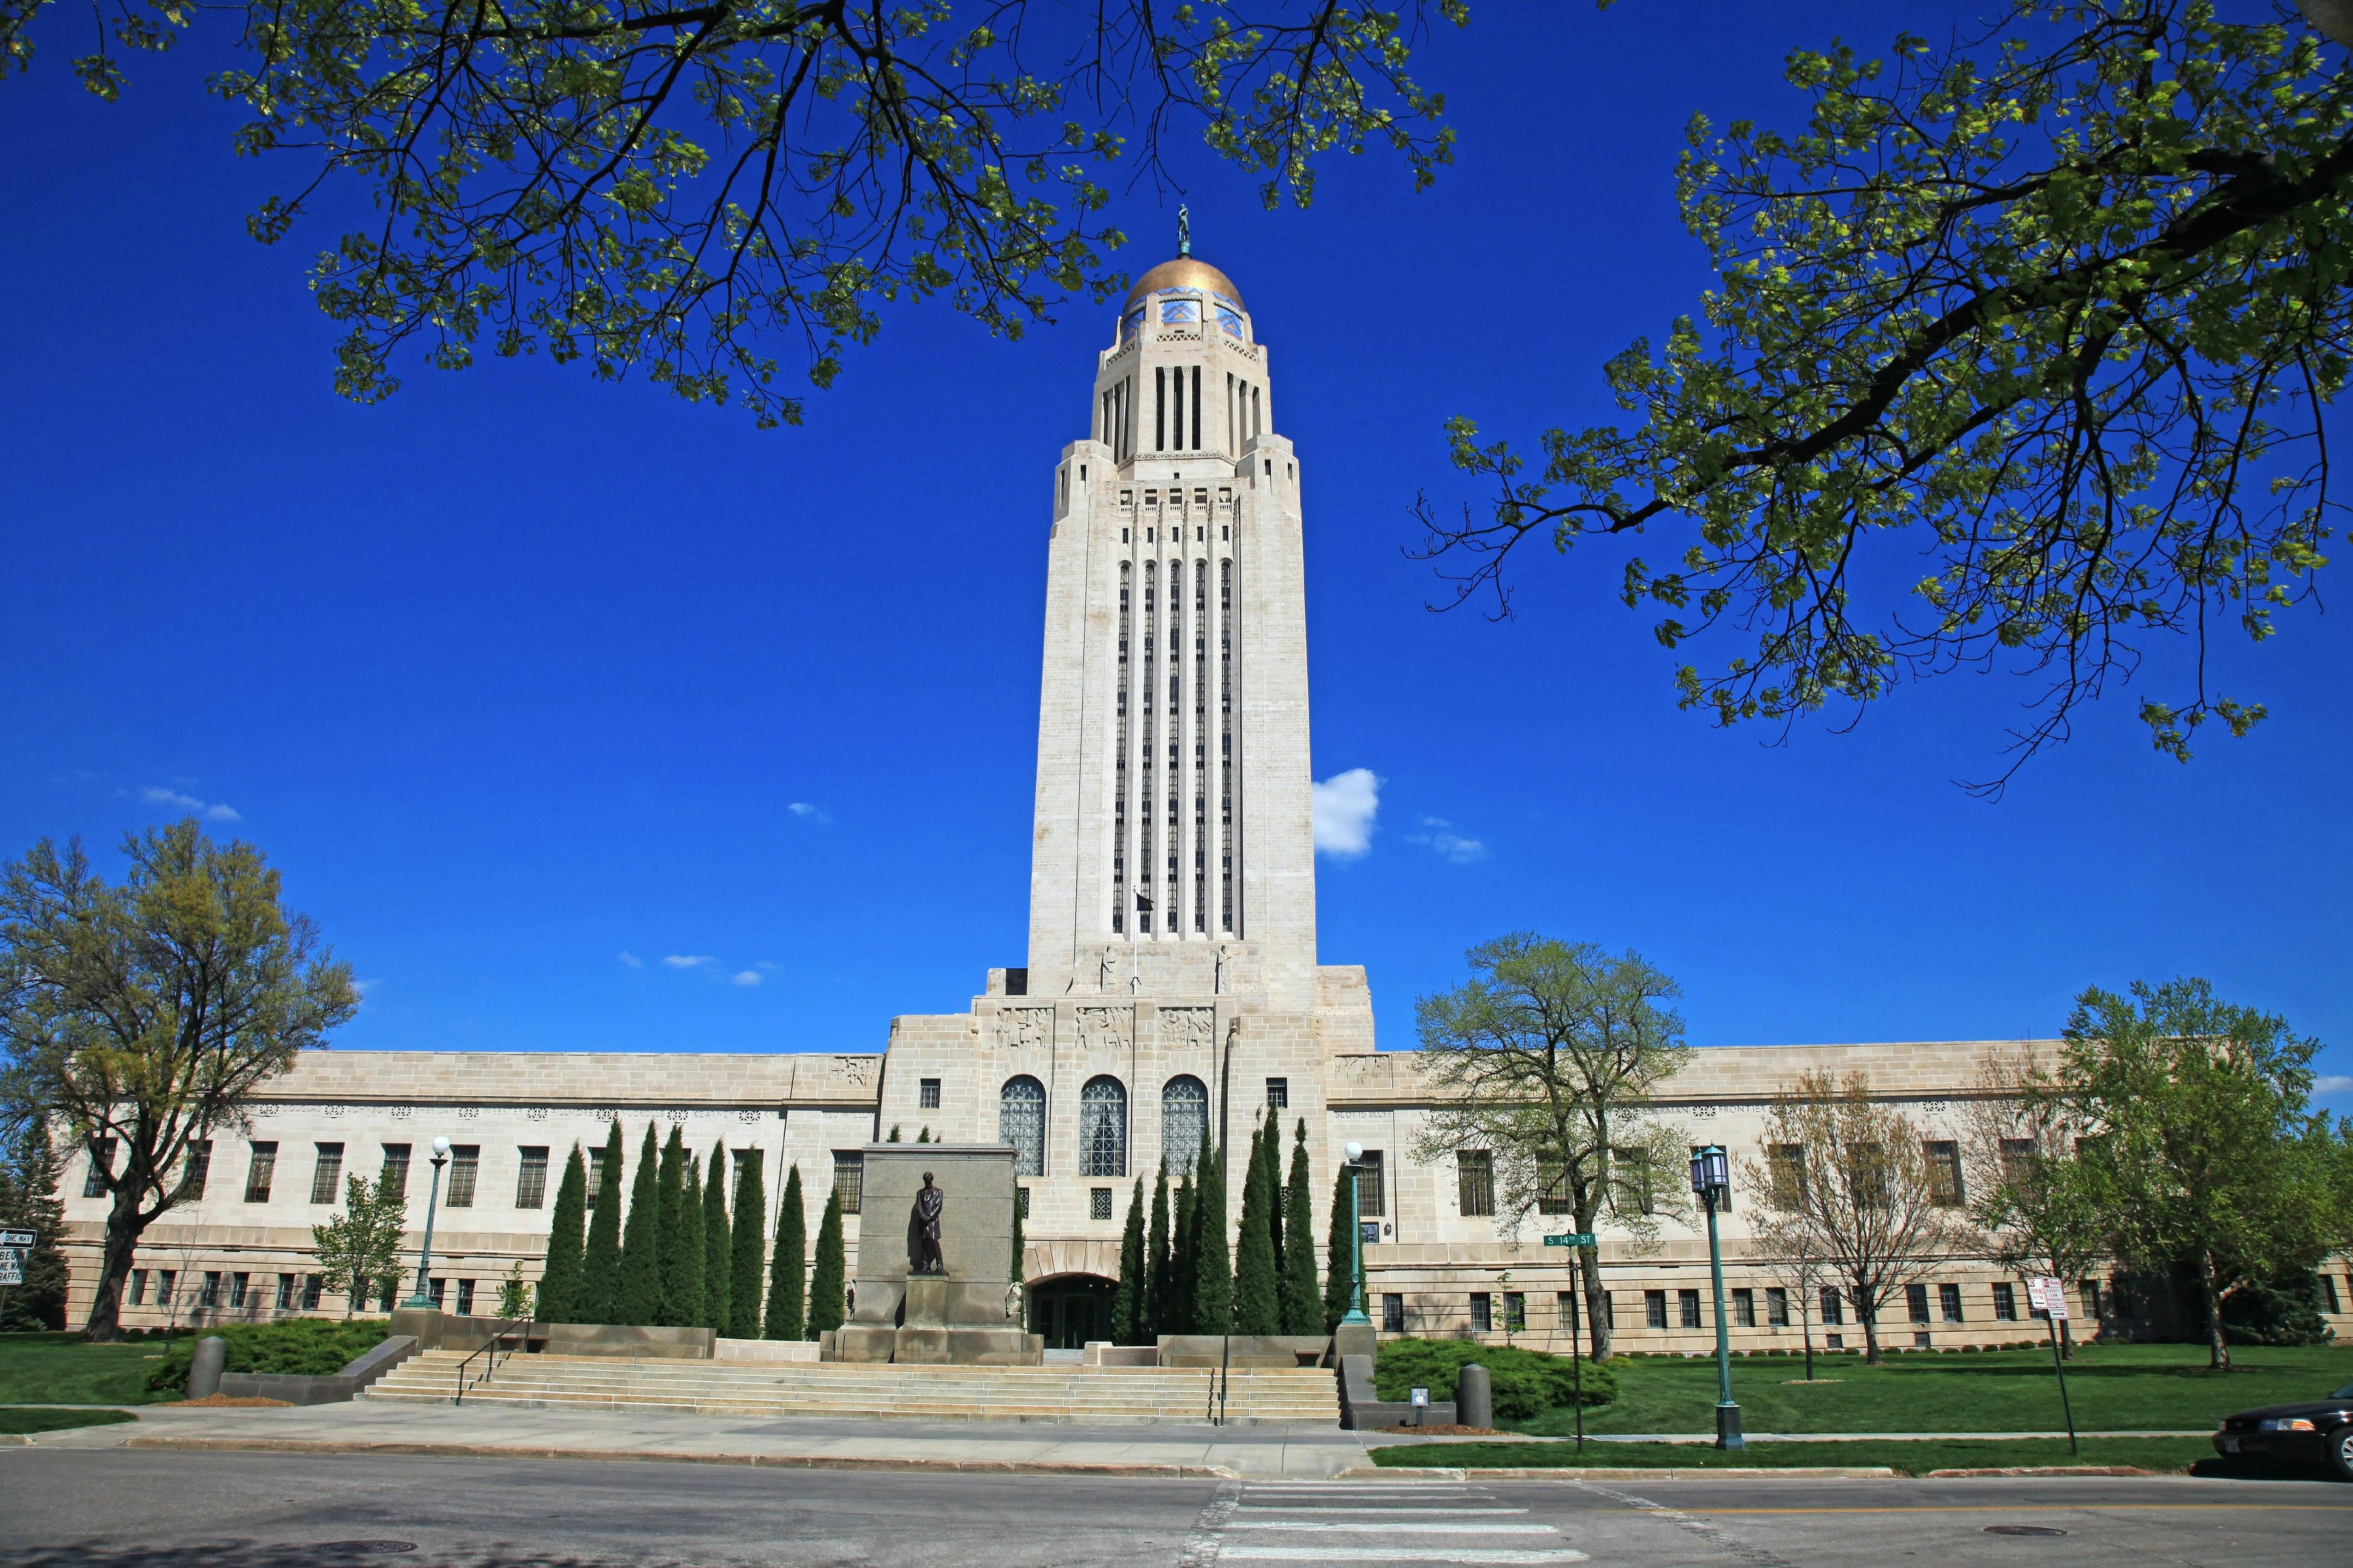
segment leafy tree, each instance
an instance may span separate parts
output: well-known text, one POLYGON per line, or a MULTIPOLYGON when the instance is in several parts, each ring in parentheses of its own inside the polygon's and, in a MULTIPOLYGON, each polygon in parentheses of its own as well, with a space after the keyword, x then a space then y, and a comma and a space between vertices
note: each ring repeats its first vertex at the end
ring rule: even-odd
POLYGON ((805 1338, 807 1255, 805 1205, 797 1165, 791 1166, 777 1217, 764 1337, 773 1340, 799 1340, 805 1338))
MULTIPOLYGON (((337 347, 337 388, 364 402, 389 395, 402 350, 445 369, 470 366, 478 350, 584 360, 602 380, 637 370, 691 401, 741 402, 763 426, 802 419, 793 373, 829 385, 849 346, 872 341, 885 303, 940 296, 994 331, 1014 338, 1071 294, 1102 300, 1125 285, 1105 258, 1124 237, 1104 217, 1111 164, 1130 151, 1157 178, 1164 135, 1197 124, 1213 155, 1307 204, 1318 154, 1386 143, 1425 186, 1451 154, 1440 100, 1405 73, 1418 24, 1432 13, 1463 26, 1467 0, 1414 0, 1409 12, 1264 0, 1250 16, 1165 0, 1124 0, 1074 11, 1027 3, 892 7, 805 0, 748 10, 627 5, 590 14, 548 0, 483 10, 446 3, 363 11, 321 4, 242 8, 241 62, 210 79, 211 90, 249 115, 235 137, 241 152, 290 157, 291 194, 269 197, 247 221, 263 244, 285 238, 323 196, 331 208, 384 215, 318 249, 311 286, 322 310, 347 330, 337 347)), ((127 85, 120 50, 164 47, 202 13, 124 4, 75 72, 109 101, 127 85)), ((0 6, 0 73, 29 65, 38 0, 0 6)))
POLYGON ((1767 1165, 1743 1161, 1743 1184, 1760 1194, 1768 1231, 1778 1230, 1839 1281, 1865 1331, 1867 1363, 1882 1364, 1878 1316, 1901 1296, 1904 1287, 1926 1276, 1956 1252, 1978 1250, 1977 1240, 1942 1201, 1930 1179, 1918 1127, 1899 1110, 1873 1100, 1867 1077, 1858 1071, 1841 1080, 1827 1072, 1807 1073, 1770 1100, 1766 1119, 1767 1165))
POLYGON ((1753 1250, 1751 1267, 1779 1284, 1799 1313, 1806 1382, 1814 1381, 1813 1317, 1819 1292, 1831 1277, 1814 1233, 1803 1224, 1775 1216, 1769 1209, 1748 1226, 1753 1250))
POLYGON ((652 1121, 648 1121, 633 1183, 629 1207, 624 1219, 612 1321, 623 1325, 642 1326, 657 1324, 660 1319, 662 1293, 659 1174, 660 1157, 652 1121))
MULTIPOLYGON (((730 1337, 752 1340, 762 1336, 763 1280, 765 1265, 764 1150, 745 1150, 736 1168, 731 1279, 732 1289, 730 1337)), ((773 1337, 798 1339, 797 1332, 773 1337)))
POLYGON ((28 1117, 0 1149, 0 1227, 32 1230, 37 1239, 24 1254, 23 1284, 7 1289, 0 1305, 0 1331, 63 1331, 70 1273, 58 1243, 65 1218, 58 1184, 63 1163, 47 1118, 28 1117))
POLYGON ((373 1183, 357 1175, 346 1177, 345 1208, 312 1226, 313 1252, 322 1274, 345 1294, 347 1318, 364 1308, 370 1282, 400 1273, 399 1255, 406 1234, 406 1196, 396 1184, 382 1179, 373 1183))
POLYGON ((625 1144, 618 1119, 610 1122, 586 1233, 579 1295, 573 1306, 576 1321, 586 1324, 611 1324, 625 1321, 620 1316, 622 1262, 621 1241, 625 1144))
POLYGON ((703 1311, 697 1321, 723 1337, 731 1333, 733 1309, 732 1237, 726 1202, 727 1153, 723 1141, 715 1143, 704 1168, 702 1215, 703 1229, 702 1257, 704 1276, 703 1311))
POLYGON ((1288 1184, 1284 1195, 1284 1244, 1282 1259, 1281 1297, 1282 1332, 1288 1335, 1313 1335, 1327 1331, 1323 1326, 1324 1311, 1318 1297, 1315 1254, 1312 1237, 1313 1199, 1305 1124, 1303 1117, 1297 1121, 1288 1184))
POLYGON ((1356 1170, 1344 1163, 1335 1173, 1327 1224, 1326 1269, 1323 1300, 1323 1315, 1325 1333, 1333 1332, 1353 1306, 1355 1258, 1353 1222, 1352 1184, 1356 1178, 1356 1170))
POLYGON ((1134 1345, 1145 1342, 1147 1294, 1145 1230, 1142 1178, 1136 1177, 1123 1237, 1121 1260, 1121 1275, 1114 1290, 1113 1312, 1113 1338, 1119 1345, 1134 1345))
MULTIPOLYGON (((1969 1217, 1988 1236, 1994 1262, 2019 1274, 2077 1281, 2111 1250, 2113 1229, 2076 1154, 2061 1087, 2047 1070, 2024 1053, 1997 1053, 1979 1072, 1975 1096, 1962 1104, 1961 1120, 1966 1134, 1962 1147, 1969 1217)), ((2059 1337, 2068 1355, 2073 1353, 2072 1325, 2063 1321, 2059 1337)))
MULTIPOLYGON (((2273 635, 2275 611, 2313 593, 2332 507, 2322 412, 2341 394, 2353 337, 2344 180, 2353 170, 2353 68, 2312 33, 2273 16, 2225 23, 2211 0, 2007 0, 1993 26, 1940 50, 1906 33, 1881 60, 1838 43, 1789 55, 1785 74, 1806 101, 1803 129, 1695 121, 1676 176, 1683 219, 1719 274, 1700 311, 1609 362, 1607 382, 1638 425, 1543 432, 1540 474, 1510 441, 1483 444, 1470 418, 1450 421, 1453 462, 1493 486, 1493 501, 1452 522, 1424 504, 1429 554, 1447 560, 1460 601, 1492 589, 1506 609, 1505 563, 1531 535, 1555 546, 1647 534, 1661 554, 1625 554, 1620 597, 1657 607, 1662 644, 1710 648, 1676 671, 1678 700, 1726 725, 1874 701, 1901 679, 2005 661, 2046 681, 2009 769, 2068 731, 2075 707, 2131 673, 2158 634, 2188 639, 2182 689, 2139 707, 2156 748, 2180 760, 2210 718, 2242 735, 2265 710, 2208 684, 2210 632, 2232 621, 2256 641, 2273 635)), ((2353 42, 2342 0, 2307 0, 2303 13, 2339 43, 2353 42)))
POLYGON ((683 1185, 672 1246, 673 1268, 665 1286, 666 1314, 674 1327, 703 1327, 708 1313, 703 1249, 706 1225, 699 1164, 691 1154, 684 1158, 683 1185))
POLYGON ((575 1142, 567 1158, 552 1212, 550 1240, 537 1294, 539 1318, 549 1322, 576 1322, 583 1292, 584 1240, 586 1186, 583 1153, 575 1142))
POLYGON ((824 1332, 839 1329, 846 1319, 846 1275, 842 1207, 839 1189, 829 1191, 820 1223, 809 1289, 807 1321, 807 1335, 813 1339, 824 1332))
MULTIPOLYGON (((1492 1163, 1498 1228, 1508 1237, 1533 1213, 1567 1214, 1577 1231, 1590 1233, 1607 1211, 1640 1249, 1655 1241, 1660 1214, 1681 1212, 1680 1184, 1651 1180, 1683 1157, 1678 1134, 1652 1114, 1652 1095, 1691 1058, 1680 1016, 1667 1005, 1682 994, 1674 982, 1632 952, 1612 956, 1599 947, 1515 932, 1481 944, 1465 954, 1472 976, 1461 987, 1417 1001, 1423 1079, 1435 1102, 1414 1142, 1416 1158, 1433 1164, 1462 1152, 1484 1152, 1492 1163)), ((1581 1247, 1580 1268, 1597 1361, 1613 1353, 1599 1281, 1599 1247, 1581 1247)))
POLYGON ((1234 1288, 1227 1236, 1229 1212, 1226 1193, 1225 1150, 1213 1150, 1205 1121, 1202 1148, 1196 1168, 1201 1173, 1196 1195, 1192 1276, 1194 1332, 1224 1334, 1231 1328, 1234 1288))
POLYGON ((2090 987, 2079 997, 2063 1036, 2063 1104, 2080 1132, 2076 1159, 2124 1256, 2158 1267, 2181 1259, 2195 1272, 2211 1366, 2230 1366, 2222 1305, 2234 1289, 2269 1284, 2283 1263, 2300 1258, 2306 1271, 2341 1230, 2334 1208, 2331 1139, 2327 1120, 2307 1109, 2317 1040, 2293 1036, 2284 1019, 2219 1000, 2203 979, 2179 979, 2156 986, 2136 982, 2125 997, 2090 987))
POLYGON ((243 1105, 260 1085, 284 1072, 358 1007, 349 965, 332 960, 310 919, 280 908, 279 877, 258 849, 238 840, 216 847, 192 819, 125 836, 126 877, 111 885, 93 871, 77 839, 61 852, 46 837, 20 860, 0 868, 0 1118, 16 1129, 42 1121, 89 1151, 97 1182, 111 1199, 86 1338, 119 1340, 121 1290, 145 1227, 179 1203, 200 1195, 213 1135, 246 1125, 243 1105))
POLYGON ((1233 1286, 1236 1331, 1248 1335, 1268 1335, 1281 1332, 1280 1279, 1273 1248, 1271 1217, 1280 1197, 1268 1177, 1265 1150, 1271 1136, 1271 1117, 1254 1128, 1250 1154, 1246 1164, 1243 1201, 1236 1255, 1233 1286))
POLYGON ((519 1258, 512 1261, 507 1275, 501 1280, 498 1311, 502 1320, 531 1319, 533 1315, 533 1289, 532 1284, 524 1279, 522 1271, 522 1262, 519 1258))
POLYGON ((1145 1310, 1150 1338, 1170 1332, 1170 1271, 1171 1268, 1170 1195, 1165 1161, 1156 1173, 1146 1242, 1146 1272, 1145 1310))

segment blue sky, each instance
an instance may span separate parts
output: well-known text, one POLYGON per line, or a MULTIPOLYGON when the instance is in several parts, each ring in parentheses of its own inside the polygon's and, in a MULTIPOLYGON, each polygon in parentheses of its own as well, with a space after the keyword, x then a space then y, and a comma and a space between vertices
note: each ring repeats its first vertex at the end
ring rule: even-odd
MULTIPOLYGON (((902 309, 793 432, 532 360, 447 375, 415 364, 389 404, 353 407, 329 385, 332 326, 309 306, 302 270, 325 226, 272 251, 244 239, 243 213, 299 170, 230 155, 231 115, 199 94, 206 45, 135 64, 132 91, 110 109, 71 85, 68 16, 51 13, 36 75, 0 85, 0 237, 15 308, 1 350, 0 852, 76 833, 100 847, 189 803, 264 846, 368 988, 341 1047, 876 1050, 893 1013, 958 1010, 992 964, 1021 963, 1049 475, 1087 419, 1091 356, 1112 321, 1084 304, 1009 345, 941 308, 902 309)), ((1987 773, 2026 685, 1969 677, 1905 689, 1846 735, 1810 724, 1778 748, 1675 710, 1669 658, 1610 594, 1614 557, 1530 561, 1514 622, 1428 613, 1429 570, 1403 558, 1416 490, 1459 502, 1439 426, 1457 411, 1514 434, 1609 418, 1601 360, 1689 308, 1708 275, 1673 214, 1671 168, 1688 114, 1787 116, 1779 56, 1839 32, 1883 47, 1883 7, 1686 7, 1547 8, 1505 47, 1501 16, 1435 43, 1422 74, 1449 93, 1460 161, 1420 197, 1385 159, 1335 163, 1311 213, 1260 211, 1250 183, 1180 159, 1200 252, 1236 278, 1275 357, 1279 422, 1305 463, 1316 774, 1379 780, 1365 853, 1322 862, 1322 956, 1369 966, 1384 1045, 1410 1044, 1414 996, 1460 981, 1466 945, 1517 927, 1637 949, 1681 980, 1699 1045, 2022 1037, 2055 1033, 2076 990, 2192 972, 2327 1040, 2324 1071, 2353 1075, 2345 966, 2353 649, 2340 618, 2299 608, 2269 646, 2221 645, 2221 685, 2273 709, 2253 739, 2210 742, 2186 769, 2149 751, 2125 690, 1989 805, 1949 782, 1987 773)), ((1141 188, 1122 198, 1136 270, 1166 252, 1176 203, 1141 188)), ((2146 685, 2179 670, 2179 649, 2158 649, 2146 685)))

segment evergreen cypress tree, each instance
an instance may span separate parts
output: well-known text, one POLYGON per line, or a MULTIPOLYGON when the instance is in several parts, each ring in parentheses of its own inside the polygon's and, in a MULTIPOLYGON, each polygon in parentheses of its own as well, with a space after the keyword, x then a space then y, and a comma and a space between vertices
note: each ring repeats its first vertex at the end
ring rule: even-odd
POLYGON ((1284 1189, 1279 1114, 1271 1107, 1267 1114, 1262 1142, 1263 1183, 1269 1200, 1267 1207, 1270 1240, 1278 1280, 1282 1276, 1285 1257, 1284 1189))
POLYGON ((766 1208, 765 1196, 764 1150, 747 1150, 737 1166, 733 1226, 731 1338, 754 1339, 762 1336, 766 1208))
POLYGON ((808 1300, 807 1336, 813 1340, 825 1331, 839 1329, 845 1318, 845 1252, 840 1196, 838 1189, 829 1192, 818 1233, 808 1300))
POLYGON ((1229 1247, 1224 1152, 1211 1150, 1205 1125, 1200 1182, 1197 1196, 1194 1295, 1194 1317, 1196 1332, 1223 1334, 1232 1322, 1233 1282, 1229 1247))
POLYGON ((553 1209, 550 1237, 542 1278, 536 1293, 533 1315, 539 1321, 577 1323, 583 1278, 586 1189, 585 1161, 576 1142, 568 1155, 553 1209))
POLYGON ((661 1276, 659 1248, 659 1150, 653 1124, 649 1121, 631 1187, 629 1207, 623 1221, 620 1257, 611 1323, 642 1326, 658 1323, 661 1299, 661 1276))
POLYGON ((1195 1332, 1193 1313, 1198 1202, 1192 1181, 1191 1172, 1182 1176, 1173 1202, 1171 1234, 1171 1258, 1167 1304, 1167 1333, 1188 1334, 1195 1332))
POLYGON ((1304 1118, 1298 1121, 1283 1205, 1285 1246, 1282 1255, 1280 1297, 1284 1335, 1314 1335, 1324 1332, 1323 1308, 1318 1294, 1314 1248, 1312 1238, 1312 1187, 1304 1118))
POLYGON ((805 1337, 807 1254, 804 1197, 797 1165, 791 1166, 777 1217, 775 1247, 771 1266, 764 1337, 773 1340, 799 1340, 805 1337))
POLYGON ((1169 1270, 1171 1262, 1170 1195, 1165 1163, 1157 1173, 1147 1236, 1145 1310, 1146 1343, 1169 1331, 1169 1270))
POLYGON ((1248 1335, 1270 1335, 1281 1332, 1280 1288, 1268 1217, 1277 1197, 1267 1177, 1264 1153, 1273 1119, 1270 1115, 1263 1125, 1255 1128, 1245 1172, 1243 1202, 1234 1271, 1235 1331, 1248 1335))
POLYGON ((1023 1192, 1017 1181, 1016 1200, 1012 1219, 1008 1280, 1011 1284, 1018 1287, 1020 1291, 1017 1310, 1017 1322, 1023 1331, 1028 1331, 1027 1289, 1025 1273, 1026 1253, 1025 1223, 1022 1200, 1023 1192))
POLYGON ((1121 1346, 1145 1343, 1144 1335, 1147 1285, 1145 1244, 1144 1191, 1141 1176, 1136 1177, 1124 1231, 1121 1257, 1121 1276, 1115 1287, 1113 1309, 1113 1338, 1121 1346))
POLYGON ((23 1254, 23 1283, 0 1291, 0 1327, 8 1331, 62 1331, 70 1275, 59 1241, 65 1220, 58 1183, 64 1163, 47 1116, 33 1114, 21 1121, 0 1162, 0 1226, 34 1231, 36 1243, 23 1254))
POLYGON ((681 1220, 686 1157, 680 1123, 673 1122, 660 1155, 656 1190, 655 1251, 658 1288, 655 1314, 646 1321, 675 1327, 688 1321, 679 1314, 682 1241, 681 1220))
POLYGON ((723 1337, 731 1333, 733 1308, 732 1270, 732 1240, 726 1202, 727 1152, 723 1141, 714 1145, 704 1168, 703 1215, 703 1311, 698 1321, 723 1337))
POLYGON ((683 1184, 673 1244, 673 1270, 666 1289, 666 1313, 674 1327, 701 1327, 707 1312, 704 1270, 705 1221, 699 1162, 690 1155, 685 1158, 683 1184))
POLYGON ((625 1143, 617 1118, 609 1126, 591 1218, 588 1223, 579 1291, 574 1304, 575 1321, 584 1324, 609 1324, 621 1321, 617 1315, 620 1277, 622 1204, 625 1143))
POLYGON ((1332 1332, 1352 1306, 1353 1289, 1352 1207, 1350 1184, 1355 1174, 1351 1167, 1343 1163, 1335 1175, 1328 1224, 1326 1269, 1323 1305, 1325 1333, 1332 1332))

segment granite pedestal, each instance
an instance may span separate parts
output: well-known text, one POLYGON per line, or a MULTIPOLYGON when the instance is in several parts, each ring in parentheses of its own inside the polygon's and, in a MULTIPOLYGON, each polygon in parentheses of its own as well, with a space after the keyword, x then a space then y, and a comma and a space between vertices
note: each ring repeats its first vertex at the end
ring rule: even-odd
POLYGON ((1025 1332, 1009 1311, 1013 1213, 1017 1200, 1012 1148, 1003 1145, 877 1143, 865 1148, 856 1310, 850 1321, 824 1342, 828 1360, 945 1365, 1038 1365, 1043 1363, 1043 1338, 1025 1332), (912 1274, 906 1228, 926 1171, 944 1199, 940 1222, 941 1273, 912 1274))

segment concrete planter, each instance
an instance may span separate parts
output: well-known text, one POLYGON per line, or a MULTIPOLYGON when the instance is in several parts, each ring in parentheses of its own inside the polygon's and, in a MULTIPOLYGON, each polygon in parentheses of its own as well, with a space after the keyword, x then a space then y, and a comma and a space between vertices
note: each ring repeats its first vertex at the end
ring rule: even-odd
POLYGON ((1270 1336, 1162 1335, 1157 1342, 1158 1365, 1175 1367, 1290 1368, 1327 1364, 1332 1340, 1324 1336, 1270 1336))
POLYGON ((414 1335, 396 1335, 386 1339, 332 1374, 311 1375, 276 1373, 224 1373, 219 1379, 218 1393, 229 1397, 278 1399, 299 1406, 346 1401, 418 1352, 418 1342, 414 1335))

